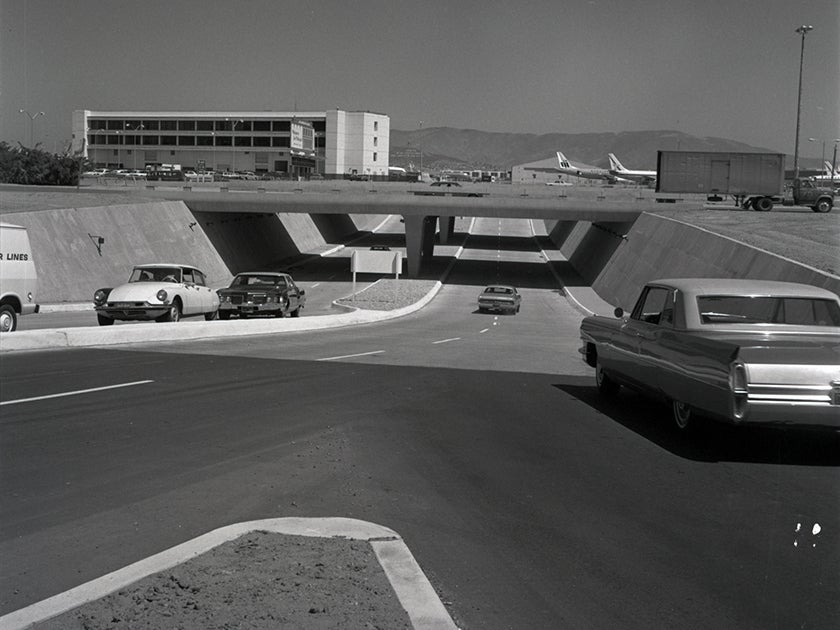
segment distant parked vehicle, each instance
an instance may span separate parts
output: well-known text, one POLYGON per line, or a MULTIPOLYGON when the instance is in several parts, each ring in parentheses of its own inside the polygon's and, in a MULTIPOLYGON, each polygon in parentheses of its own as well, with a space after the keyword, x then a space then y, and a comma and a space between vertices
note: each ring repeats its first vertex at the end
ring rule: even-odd
POLYGON ((0 274, 0 333, 13 332, 17 327, 17 316, 38 313, 40 309, 37 299, 38 280, 26 227, 0 222, 0 274))

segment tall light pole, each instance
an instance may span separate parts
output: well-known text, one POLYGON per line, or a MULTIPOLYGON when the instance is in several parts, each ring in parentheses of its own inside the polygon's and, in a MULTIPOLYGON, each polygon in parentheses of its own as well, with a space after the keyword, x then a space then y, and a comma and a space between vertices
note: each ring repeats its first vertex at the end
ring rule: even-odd
POLYGON ((799 77, 798 92, 797 111, 795 141, 794 166, 794 179, 799 178, 799 145, 800 123, 802 88, 802 81, 804 57, 804 51, 805 35, 815 27, 809 25, 802 25, 794 31, 801 34, 801 43, 800 60, 799 77))
POLYGON ((29 117, 30 121, 29 138, 28 143, 32 149, 34 131, 34 123, 35 119, 39 116, 45 116, 45 112, 41 111, 34 113, 34 114, 25 109, 19 109, 19 113, 25 113, 29 117))
POLYGON ((211 132, 211 136, 213 149, 213 164, 214 178, 215 180, 217 168, 216 159, 215 132, 211 132))
MULTIPOLYGON (((133 159, 133 168, 136 172, 137 168, 136 163, 137 151, 137 147, 139 144, 137 141, 137 136, 135 135, 133 136, 134 148, 132 149, 133 159)), ((135 127, 131 127, 130 123, 125 123, 125 127, 135 132, 135 133, 139 130, 144 129, 144 125, 141 123, 135 127)))
MULTIPOLYGON (((244 123, 244 120, 240 119, 240 120, 233 121, 232 126, 231 149, 232 147, 232 164, 231 169, 234 174, 236 172, 235 167, 235 152, 236 148, 235 137, 235 131, 236 125, 240 123, 244 123)), ((227 118, 224 120, 228 121, 231 119, 227 118)))

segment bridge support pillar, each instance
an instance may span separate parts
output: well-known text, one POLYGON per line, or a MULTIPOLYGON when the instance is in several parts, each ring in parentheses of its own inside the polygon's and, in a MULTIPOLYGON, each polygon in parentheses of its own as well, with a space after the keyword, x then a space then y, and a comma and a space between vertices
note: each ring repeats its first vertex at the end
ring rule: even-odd
POLYGON ((439 224, 439 243, 442 245, 447 244, 454 231, 455 217, 446 217, 442 216, 438 218, 439 224))
POLYGON ((404 217, 406 238, 407 260, 407 276, 412 277, 419 277, 424 260, 431 259, 434 249, 434 241, 437 219, 436 217, 408 215, 404 217))

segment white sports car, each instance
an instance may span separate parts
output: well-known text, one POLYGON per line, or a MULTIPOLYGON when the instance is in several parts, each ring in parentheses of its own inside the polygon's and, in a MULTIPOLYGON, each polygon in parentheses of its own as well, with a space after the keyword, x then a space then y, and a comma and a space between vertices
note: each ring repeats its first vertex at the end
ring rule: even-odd
POLYGON ((207 321, 217 318, 219 306, 219 295, 207 285, 205 275, 195 267, 178 264, 147 264, 134 267, 127 283, 114 288, 105 288, 97 290, 94 295, 94 307, 100 325, 111 325, 116 320, 151 320, 161 322, 178 321, 183 317, 203 315, 207 321))

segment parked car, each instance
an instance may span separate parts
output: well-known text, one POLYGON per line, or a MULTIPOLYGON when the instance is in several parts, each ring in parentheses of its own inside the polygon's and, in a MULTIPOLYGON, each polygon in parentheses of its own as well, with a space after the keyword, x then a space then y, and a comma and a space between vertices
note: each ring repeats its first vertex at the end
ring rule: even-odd
POLYGON ((498 312, 508 312, 514 314, 519 312, 521 305, 521 296, 515 287, 502 285, 488 285, 478 297, 478 308, 479 312, 495 311, 498 312))
POLYGON ((442 180, 430 183, 432 187, 448 187, 446 188, 455 187, 461 187, 460 183, 456 181, 442 180))
POLYGON ((584 317, 580 327, 582 359, 596 370, 596 385, 603 394, 614 395, 623 385, 669 401, 677 428, 688 429, 699 415, 735 423, 779 423, 797 425, 829 425, 840 429, 840 297, 826 289, 794 283, 750 280, 689 278, 656 280, 644 287, 629 317, 616 308, 617 319, 599 316, 584 317))
POLYGON ((205 275, 193 266, 177 264, 146 264, 134 267, 127 283, 114 288, 105 288, 97 290, 94 295, 94 306, 99 324, 104 326, 113 324, 115 320, 148 320, 161 322, 178 321, 183 317, 203 315, 207 321, 216 319, 219 309, 219 298, 216 292, 207 286, 205 275))
POLYGON ((237 274, 233 279, 229 287, 217 290, 220 302, 219 313, 220 319, 227 320, 234 314, 242 318, 254 315, 268 315, 276 317, 298 317, 306 301, 305 290, 298 287, 290 275, 285 273, 264 271, 266 272, 245 272, 237 274))
POLYGON ((349 180, 352 181, 369 181, 370 179, 369 175, 365 174, 362 174, 354 173, 349 176, 349 180))

